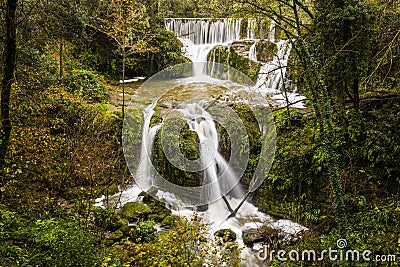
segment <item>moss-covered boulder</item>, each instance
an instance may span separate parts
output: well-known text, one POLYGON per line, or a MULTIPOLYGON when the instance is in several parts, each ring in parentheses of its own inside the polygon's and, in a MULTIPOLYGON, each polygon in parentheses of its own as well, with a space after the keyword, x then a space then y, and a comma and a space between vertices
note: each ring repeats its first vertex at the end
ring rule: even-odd
POLYGON ((221 238, 223 242, 234 242, 236 239, 236 233, 234 232, 230 229, 220 229, 214 233, 214 236, 221 238))
POLYGON ((201 173, 187 172, 184 171, 185 167, 184 162, 182 157, 171 149, 178 147, 183 156, 184 157, 189 160, 197 160, 199 157, 199 140, 197 134, 189 129, 186 120, 181 116, 172 115, 166 120, 165 120, 162 128, 156 135, 153 146, 152 163, 156 170, 161 176, 166 178, 170 182, 180 186, 194 187, 200 185, 201 179, 201 173), (163 146, 163 140, 168 140, 168 142, 174 144, 173 146, 163 146), (175 155, 177 156, 167 159, 166 154, 175 155), (181 134, 176 135, 177 132, 181 134))
POLYGON ((146 205, 134 202, 131 202, 127 203, 122 207, 121 214, 122 217, 130 221, 133 221, 141 219, 145 219, 149 216, 148 215, 152 213, 152 209, 147 206, 146 205))
MULTIPOLYGON (((257 77, 257 73, 262 63, 248 59, 248 52, 252 43, 255 41, 246 40, 234 42, 231 47, 223 46, 215 46, 210 52, 208 56, 208 61, 212 61, 220 63, 232 67, 241 72, 245 74, 252 80, 255 82, 257 77)), ((231 80, 240 81, 240 77, 230 77, 231 80)))
POLYGON ((157 194, 158 190, 154 185, 147 190, 147 192, 143 191, 139 194, 139 197, 142 197, 142 202, 148 204, 158 202, 160 201, 154 197, 157 194))

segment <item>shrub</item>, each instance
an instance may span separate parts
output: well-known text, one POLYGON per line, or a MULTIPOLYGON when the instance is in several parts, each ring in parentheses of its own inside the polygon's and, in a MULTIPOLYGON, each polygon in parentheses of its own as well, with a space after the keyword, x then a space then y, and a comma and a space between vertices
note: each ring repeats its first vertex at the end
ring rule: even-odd
POLYGON ((73 93, 77 96, 89 102, 109 102, 110 98, 107 87, 104 86, 98 78, 92 71, 86 70, 73 70, 71 74, 65 79, 65 83, 67 90, 73 93))

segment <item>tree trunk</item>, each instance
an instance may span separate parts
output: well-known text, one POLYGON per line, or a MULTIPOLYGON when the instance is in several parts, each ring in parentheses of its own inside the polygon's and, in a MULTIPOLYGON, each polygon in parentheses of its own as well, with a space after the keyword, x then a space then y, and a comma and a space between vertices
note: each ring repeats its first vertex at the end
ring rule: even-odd
POLYGON ((14 80, 14 75, 16 64, 16 11, 18 3, 18 0, 7 0, 6 7, 5 23, 6 27, 5 40, 5 49, 3 53, 4 63, 4 70, 2 82, 1 95, 1 114, 0 116, 1 124, 0 157, 0 171, 2 178, 2 183, 3 185, 5 159, 7 152, 12 128, 10 118, 10 99, 12 84, 14 80))
POLYGON ((59 54, 59 74, 61 80, 63 77, 63 42, 61 39, 60 43, 59 54))
POLYGON ((122 97, 122 119, 126 118, 125 117, 125 64, 126 58, 125 53, 124 51, 122 66, 122 80, 123 84, 122 97))

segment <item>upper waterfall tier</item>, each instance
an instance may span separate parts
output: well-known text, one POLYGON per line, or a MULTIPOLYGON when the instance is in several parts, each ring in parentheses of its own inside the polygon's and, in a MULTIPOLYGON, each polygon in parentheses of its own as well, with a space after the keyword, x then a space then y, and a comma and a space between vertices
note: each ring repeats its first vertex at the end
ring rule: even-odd
POLYGON ((165 26, 167 30, 173 31, 178 38, 182 39, 186 39, 190 40, 194 44, 210 44, 225 43, 240 39, 241 23, 241 19, 229 18, 212 19, 202 18, 170 18, 165 20, 165 26))

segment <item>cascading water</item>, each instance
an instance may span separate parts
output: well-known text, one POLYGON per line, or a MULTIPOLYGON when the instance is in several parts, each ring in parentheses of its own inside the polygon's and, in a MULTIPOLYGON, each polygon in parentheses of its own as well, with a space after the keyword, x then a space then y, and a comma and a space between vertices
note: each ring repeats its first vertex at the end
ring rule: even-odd
POLYGON ((213 19, 190 19, 170 18, 165 20, 165 25, 166 29, 174 32, 176 37, 184 44, 183 53, 187 57, 193 62, 193 76, 198 77, 204 75, 205 62, 207 61, 207 55, 214 46, 227 44, 240 39, 241 19, 225 18, 215 20, 213 19))
MULTIPOLYGON (((244 193, 238 182, 239 177, 218 150, 219 146, 219 138, 217 129, 213 118, 202 103, 188 103, 176 109, 183 115, 190 130, 194 131, 198 136, 199 142, 200 160, 203 165, 203 179, 202 183, 211 185, 202 197, 206 199, 217 199, 196 214, 210 224, 210 238, 218 229, 230 229, 236 233, 237 241, 242 248, 243 266, 260 266, 251 247, 244 246, 243 238, 243 232, 252 229, 257 229, 264 224, 273 229, 278 229, 288 234, 293 234, 307 229, 288 220, 275 220, 260 211, 251 203, 243 200, 244 193), (234 217, 230 216, 236 207, 240 207, 234 217), (228 194, 223 192, 228 192, 227 188, 233 188, 228 194), (220 183, 221 176, 225 182, 220 183)), ((201 64, 194 64, 193 76, 199 77, 206 74, 204 66, 209 51, 218 44, 227 45, 240 39, 240 31, 241 19, 165 19, 165 25, 167 29, 173 31, 178 38, 185 44, 185 54, 194 62, 201 62, 201 64)), ((157 101, 154 101, 143 110, 142 138, 139 163, 135 175, 135 182, 141 186, 135 184, 129 189, 119 193, 114 197, 119 199, 121 205, 131 201, 138 201, 138 196, 142 189, 148 189, 157 182, 153 180, 151 156, 154 139, 163 123, 151 126, 151 121, 157 101)), ((264 63, 260 71, 255 88, 247 90, 258 88, 261 92, 276 94, 285 83, 284 78, 291 45, 290 41, 281 41, 275 42, 275 28, 272 24, 270 29, 269 40, 277 44, 278 52, 271 62, 264 63)), ((159 190, 156 196, 160 199, 165 199, 167 203, 173 203, 180 200, 170 192, 159 190)), ((195 214, 194 209, 184 209, 176 210, 172 209, 174 214, 190 217, 195 214)), ((247 37, 251 39, 255 39, 255 21, 250 18, 247 37)), ((249 58, 257 61, 256 40, 249 50, 249 58)), ((98 205, 102 205, 102 199, 98 199, 98 205)), ((213 62, 217 62, 214 54, 213 62)))
MULTIPOLYGON (((281 106, 285 106, 291 103, 291 107, 304 108, 302 101, 305 97, 298 94, 295 86, 286 78, 286 74, 290 53, 292 48, 292 44, 290 40, 280 40, 276 41, 276 23, 272 20, 269 32, 268 40, 276 44, 277 48, 277 52, 271 61, 262 64, 259 71, 255 88, 256 88, 264 95, 268 96, 276 101, 281 106)), ((250 47, 249 56, 254 52, 250 47)))
POLYGON ((286 72, 286 68, 292 44, 287 40, 282 40, 277 43, 277 52, 272 61, 264 64, 260 68, 257 80, 256 87, 264 94, 277 94, 281 93, 283 82, 286 72))
POLYGON ((247 34, 247 39, 255 39, 256 37, 256 32, 257 20, 254 18, 250 18, 248 19, 247 34))
MULTIPOLYGON (((256 243, 252 248, 245 245, 243 239, 243 232, 258 228, 264 225, 274 229, 278 229, 289 235, 294 235, 307 229, 305 227, 287 220, 275 220, 271 217, 261 212, 254 205, 247 201, 241 202, 244 194, 235 172, 219 152, 219 135, 213 118, 204 107, 210 104, 206 102, 185 104, 177 109, 186 120, 190 130, 195 131, 199 138, 200 159, 203 166, 203 183, 212 185, 203 197, 207 199, 218 199, 208 204, 206 210, 196 212, 192 209, 186 209, 172 210, 173 214, 190 218, 196 214, 210 224, 209 237, 213 238, 214 233, 221 229, 231 229, 236 235, 236 240, 242 249, 242 265, 250 267, 258 266, 262 264, 257 258, 255 253, 262 244, 256 243), (235 209, 240 206, 235 216, 231 217, 232 209, 235 209), (226 195, 220 192, 227 192, 226 188, 234 188, 226 195), (221 177, 225 178, 226 183, 220 183, 221 177), (222 195, 226 200, 221 199, 222 195)), ((157 103, 156 101, 146 107, 143 111, 144 122, 142 129, 142 140, 139 166, 135 174, 135 181, 144 189, 143 185, 149 188, 154 184, 151 164, 152 146, 157 132, 163 123, 152 126, 150 122, 157 103)), ((138 201, 138 196, 141 191, 135 183, 131 188, 116 195, 120 200, 122 206, 129 201, 138 201)), ((159 190, 156 196, 160 199, 165 199, 167 203, 173 203, 178 200, 173 194, 159 190)))
MULTIPOLYGON (((241 23, 241 19, 226 18, 220 19, 174 18, 165 19, 165 25, 166 29, 174 32, 184 45, 182 49, 185 56, 192 60, 193 64, 193 77, 203 77, 206 73, 205 66, 208 55, 212 48, 218 45, 229 46, 235 41, 240 40, 241 23)), ((284 106, 290 103, 297 103, 290 107, 304 108, 302 101, 305 97, 299 95, 291 82, 285 78, 288 61, 291 49, 291 42, 288 40, 276 40, 276 25, 275 21, 271 21, 268 37, 269 41, 276 44, 277 48, 277 53, 270 62, 263 62, 258 74, 255 88, 275 101, 277 105, 284 106)), ((249 18, 247 22, 247 39, 256 39, 257 19, 249 18)), ((250 60, 258 61, 256 47, 257 39, 248 52, 248 56, 250 60)), ((223 63, 229 65, 228 61, 223 63)), ((215 58, 211 61, 215 62, 215 58)))
POLYGON ((258 61, 257 60, 257 52, 256 48, 257 42, 254 42, 254 44, 252 44, 249 50, 249 52, 248 56, 250 60, 258 61))

